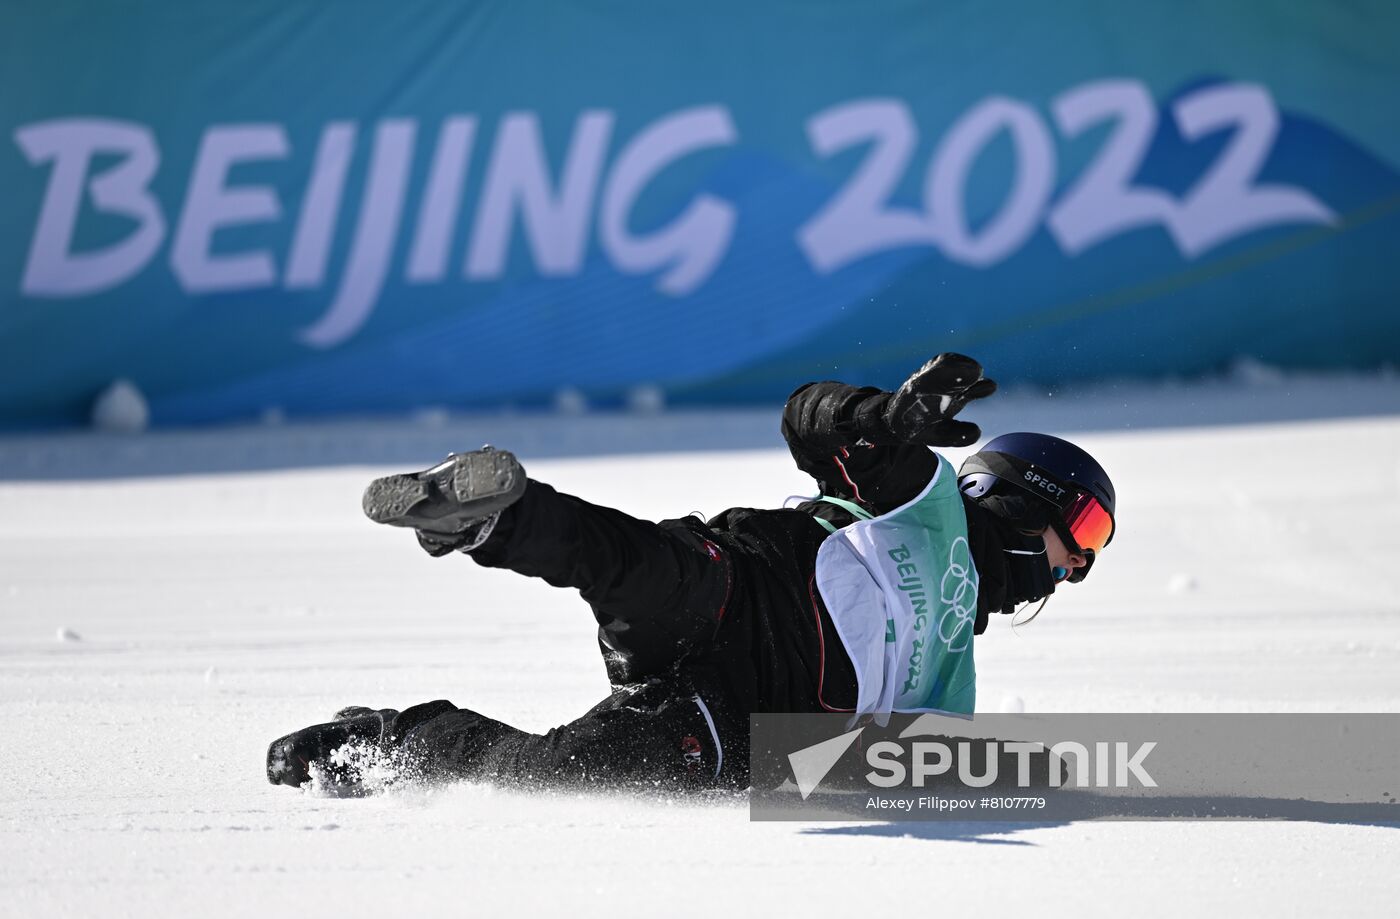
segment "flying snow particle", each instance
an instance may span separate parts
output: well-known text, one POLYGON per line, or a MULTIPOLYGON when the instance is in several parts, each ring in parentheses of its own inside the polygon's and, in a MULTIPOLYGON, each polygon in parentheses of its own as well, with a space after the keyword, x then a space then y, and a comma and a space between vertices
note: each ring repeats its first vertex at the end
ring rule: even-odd
POLYGON ((587 413, 588 409, 587 397, 579 389, 572 387, 563 387, 556 392, 553 401, 554 409, 558 414, 570 416, 579 416, 587 413))
POLYGON ((1195 576, 1188 573, 1181 572, 1172 575, 1167 584, 1167 593, 1175 595, 1179 595, 1193 592, 1198 589, 1199 584, 1195 576))
POLYGON ((1001 700, 999 709, 1000 713, 1007 714, 1019 714, 1025 712, 1025 704, 1023 699, 1016 695, 1004 695, 1001 700))
POLYGON ((1232 380, 1245 386, 1251 387, 1279 385, 1287 381, 1283 371, 1247 355, 1241 355, 1230 365, 1229 375, 1232 380))
POLYGON ((439 406, 424 406, 415 410, 412 414, 413 422, 422 427, 437 429, 445 427, 451 421, 451 414, 447 408, 439 406))
POLYGON ((626 401, 628 409, 632 412, 640 414, 655 414, 661 412, 665 406, 665 392, 661 387, 653 384, 644 384, 633 387, 628 391, 626 401))
POLYGON ((111 383, 94 401, 91 414, 91 424, 100 431, 116 433, 137 433, 146 429, 150 419, 149 406, 144 396, 134 383, 125 379, 118 379, 111 383))
POLYGON ((215 667, 211 666, 204 672, 204 683, 212 685, 218 681, 218 672, 215 667))

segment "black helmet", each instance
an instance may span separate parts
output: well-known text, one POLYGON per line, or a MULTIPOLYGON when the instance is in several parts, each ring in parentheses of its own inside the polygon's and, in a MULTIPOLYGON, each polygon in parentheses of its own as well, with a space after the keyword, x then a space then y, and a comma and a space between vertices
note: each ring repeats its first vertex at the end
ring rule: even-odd
POLYGON ((1068 548, 1085 556, 1089 564, 1071 574, 1069 580, 1076 583, 1086 577, 1097 553, 1112 540, 1115 530, 1115 492, 1107 473, 1087 452, 1067 441, 1049 435, 1023 432, 1000 435, 963 463, 959 473, 959 488, 965 496, 1023 531, 1040 531, 1051 525, 1068 548))

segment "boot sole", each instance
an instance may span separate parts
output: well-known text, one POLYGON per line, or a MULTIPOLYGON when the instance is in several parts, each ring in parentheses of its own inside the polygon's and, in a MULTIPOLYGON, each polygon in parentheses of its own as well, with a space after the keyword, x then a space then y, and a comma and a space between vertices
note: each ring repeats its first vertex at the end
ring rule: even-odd
POLYGON ((373 481, 367 488, 363 497, 363 510, 368 517, 378 523, 393 524, 406 516, 412 509, 428 499, 430 495, 428 484, 409 475, 391 475, 373 481))
POLYGON ((492 450, 453 455, 451 467, 433 476, 426 475, 441 469, 441 465, 421 473, 391 475, 373 481, 365 491, 362 504, 365 514, 376 523, 449 533, 460 531, 472 522, 496 513, 518 500, 527 485, 523 470, 511 452, 492 450))

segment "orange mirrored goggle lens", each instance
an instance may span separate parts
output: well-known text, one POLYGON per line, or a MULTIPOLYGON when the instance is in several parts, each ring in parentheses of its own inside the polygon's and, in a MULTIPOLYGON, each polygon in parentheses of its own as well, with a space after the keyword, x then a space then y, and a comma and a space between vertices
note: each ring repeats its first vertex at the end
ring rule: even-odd
POLYGON ((1114 527, 1113 519, 1095 497, 1083 493, 1066 509, 1064 519, 1075 541, 1081 549, 1097 553, 1101 552, 1113 535, 1114 527))

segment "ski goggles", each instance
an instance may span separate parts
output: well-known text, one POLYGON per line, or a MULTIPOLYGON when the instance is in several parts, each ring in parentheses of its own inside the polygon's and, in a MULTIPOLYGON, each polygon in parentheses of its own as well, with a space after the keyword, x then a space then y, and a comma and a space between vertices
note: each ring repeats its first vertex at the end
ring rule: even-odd
POLYGON ((1114 532, 1114 521, 1102 504, 1091 494, 1081 493, 1063 509, 1062 518, 1069 533, 1077 547, 1086 552, 1099 553, 1110 542, 1114 532))

